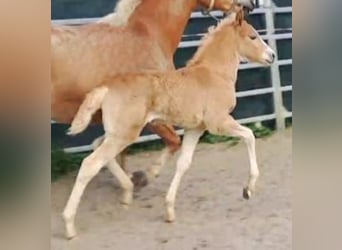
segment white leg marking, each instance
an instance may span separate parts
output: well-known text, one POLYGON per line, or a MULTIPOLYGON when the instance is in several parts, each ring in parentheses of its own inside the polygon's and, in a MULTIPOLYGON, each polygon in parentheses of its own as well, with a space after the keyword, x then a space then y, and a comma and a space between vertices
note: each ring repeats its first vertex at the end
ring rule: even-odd
POLYGON ((121 199, 121 203, 128 205, 129 204, 132 202, 133 192, 134 185, 128 176, 123 170, 117 162, 116 159, 112 159, 107 165, 109 170, 111 171, 114 176, 116 176, 123 190, 123 194, 121 199))
POLYGON ((149 173, 152 178, 158 177, 161 170, 165 165, 167 161, 170 157, 171 155, 170 150, 167 146, 166 148, 164 148, 160 156, 156 162, 155 162, 149 170, 149 173))
POLYGON ((243 138, 247 146, 248 150, 250 165, 250 173, 248 185, 246 190, 249 196, 251 195, 251 194, 255 189, 256 182, 258 178, 259 174, 259 171, 256 158, 255 143, 255 138, 253 132, 248 128, 241 125, 234 121, 235 123, 231 130, 230 131, 232 135, 238 136, 243 138))
POLYGON ((82 164, 72 191, 66 206, 63 213, 63 217, 65 222, 66 231, 66 235, 68 238, 72 238, 76 235, 76 231, 74 222, 77 210, 82 196, 85 189, 88 184, 104 165, 108 163, 116 154, 118 148, 112 141, 105 139, 104 141, 96 150, 83 160, 82 164))
POLYGON ((195 149, 197 144, 200 137, 204 131, 202 130, 189 130, 185 132, 183 140, 181 149, 181 153, 178 159, 177 164, 177 169, 174 177, 169 188, 166 198, 167 216, 166 220, 169 222, 175 221, 175 210, 174 208, 177 191, 182 177, 186 171, 190 166, 195 149))

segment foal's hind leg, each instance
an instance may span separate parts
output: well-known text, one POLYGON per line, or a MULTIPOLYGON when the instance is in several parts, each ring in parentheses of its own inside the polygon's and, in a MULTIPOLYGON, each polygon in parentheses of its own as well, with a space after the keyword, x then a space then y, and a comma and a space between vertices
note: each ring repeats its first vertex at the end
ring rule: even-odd
POLYGON ((112 159, 107 165, 108 169, 111 171, 114 176, 116 176, 123 190, 123 193, 120 201, 121 201, 122 204, 127 205, 131 203, 132 201, 133 194, 133 190, 134 186, 131 180, 126 173, 125 173, 116 160, 117 159, 112 159))
MULTIPOLYGON (((128 171, 126 165, 126 155, 127 153, 125 148, 122 152, 117 155, 116 160, 117 162, 124 171, 128 174, 128 171)), ((105 136, 103 135, 94 140, 92 144, 93 150, 94 150, 100 146, 104 140, 105 136)))
MULTIPOLYGON (((124 150, 119 154, 117 156, 115 160, 115 158, 111 160, 110 161, 107 165, 107 167, 113 175, 117 177, 123 190, 123 195, 121 199, 121 203, 126 204, 130 204, 132 200, 133 184, 132 182, 127 175, 127 171, 124 166, 125 166, 125 156, 126 150, 124 150)), ((100 146, 103 142, 105 137, 104 138, 104 135, 95 139, 92 145, 93 145, 94 150, 100 146)))
POLYGON ((68 201, 63 213, 66 229, 66 234, 68 238, 75 237, 76 233, 74 222, 77 209, 81 199, 81 197, 87 185, 92 179, 100 170, 100 169, 116 156, 116 154, 122 150, 122 146, 116 142, 114 138, 108 137, 104 141, 96 150, 83 160, 83 161, 71 194, 68 201))
POLYGON ((230 116, 228 118, 226 117, 220 122, 215 124, 211 124, 214 126, 208 126, 208 131, 215 134, 230 135, 235 136, 243 138, 247 146, 249 158, 250 166, 250 174, 248 184, 243 190, 243 197, 248 200, 251 196, 251 195, 255 190, 255 186, 259 175, 259 171, 256 158, 255 145, 255 138, 253 133, 250 129, 246 127, 241 125, 230 116))

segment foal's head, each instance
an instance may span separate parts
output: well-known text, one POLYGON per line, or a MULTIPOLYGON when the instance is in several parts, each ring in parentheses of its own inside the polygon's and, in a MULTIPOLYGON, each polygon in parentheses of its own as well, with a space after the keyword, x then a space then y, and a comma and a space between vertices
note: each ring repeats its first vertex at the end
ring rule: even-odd
POLYGON ((273 63, 275 58, 275 53, 270 46, 266 44, 255 29, 243 19, 243 16, 238 16, 242 14, 238 13, 236 19, 234 23, 234 27, 236 31, 237 46, 239 55, 251 61, 260 63, 265 65, 269 65, 273 63))

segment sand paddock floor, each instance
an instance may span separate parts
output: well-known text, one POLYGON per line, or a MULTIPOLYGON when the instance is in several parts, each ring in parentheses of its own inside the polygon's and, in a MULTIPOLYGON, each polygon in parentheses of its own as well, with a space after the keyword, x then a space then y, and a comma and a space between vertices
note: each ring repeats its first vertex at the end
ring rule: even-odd
MULTIPOLYGON (((166 166, 159 178, 135 194, 133 204, 127 209, 121 206, 118 200, 120 192, 116 179, 105 169, 91 182, 84 194, 76 219, 78 237, 70 242, 64 238, 64 228, 61 217, 62 212, 72 188, 76 173, 71 174, 52 184, 51 191, 51 250, 100 250, 104 249, 127 250, 198 250, 202 249, 263 250, 290 250, 292 240, 291 201, 292 157, 292 130, 275 133, 269 138, 257 140, 257 154, 261 175, 259 179, 257 191, 248 202, 242 198, 242 188, 247 182, 249 165, 246 146, 241 142, 236 146, 228 148, 227 143, 198 145, 191 168, 185 175, 181 184, 176 202, 176 222, 172 224, 164 222, 165 209, 164 199, 175 170, 175 156, 166 166)), ((160 152, 145 152, 129 156, 127 164, 131 170, 146 169, 160 152)))

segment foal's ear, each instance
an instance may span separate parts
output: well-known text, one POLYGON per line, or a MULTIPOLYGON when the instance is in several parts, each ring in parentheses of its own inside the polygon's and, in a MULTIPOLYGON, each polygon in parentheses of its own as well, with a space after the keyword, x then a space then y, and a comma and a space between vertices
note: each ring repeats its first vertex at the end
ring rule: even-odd
POLYGON ((239 10, 236 14, 236 22, 240 27, 244 19, 244 12, 242 8, 241 10, 239 10))

